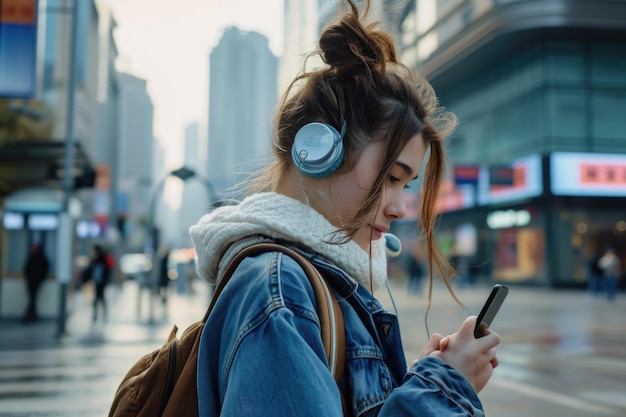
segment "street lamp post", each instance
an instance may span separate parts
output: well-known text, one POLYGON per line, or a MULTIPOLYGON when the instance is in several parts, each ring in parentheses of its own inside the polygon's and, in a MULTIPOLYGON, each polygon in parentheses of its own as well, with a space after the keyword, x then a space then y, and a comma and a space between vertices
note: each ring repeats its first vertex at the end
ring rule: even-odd
POLYGON ((148 323, 154 323, 153 314, 153 300, 158 284, 158 277, 156 269, 158 262, 157 253, 160 241, 160 231, 156 224, 156 204, 163 190, 166 180, 170 175, 178 178, 185 182, 189 179, 196 177, 201 180, 207 192, 210 204, 210 206, 217 201, 216 195, 213 187, 209 180, 197 175, 194 170, 186 166, 182 166, 166 175, 155 188, 151 196, 150 209, 148 228, 148 232, 151 240, 150 245, 152 252, 152 263, 153 267, 150 278, 149 318, 148 323))
POLYGON ((70 42, 67 97, 66 131, 65 154, 65 165, 63 181, 63 189, 64 193, 63 204, 61 209, 58 235, 57 262, 57 277, 60 287, 60 293, 57 337, 65 336, 66 330, 67 302, 67 286, 71 279, 72 247, 72 223, 69 211, 69 204, 74 188, 74 166, 75 162, 74 145, 74 111, 76 48, 76 38, 78 15, 77 10, 79 0, 75 0, 71 10, 72 20, 70 32, 70 42))

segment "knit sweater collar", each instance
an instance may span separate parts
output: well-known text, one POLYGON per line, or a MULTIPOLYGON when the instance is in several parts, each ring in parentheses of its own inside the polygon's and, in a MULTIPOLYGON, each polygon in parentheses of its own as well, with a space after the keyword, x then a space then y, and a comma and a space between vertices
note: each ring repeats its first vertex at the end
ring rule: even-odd
MULTIPOLYGON (((302 244, 333 262, 363 286, 370 289, 370 256, 354 240, 343 244, 331 244, 327 243, 335 238, 336 227, 329 223, 326 218, 309 206, 287 196, 272 192, 266 192, 248 196, 240 203, 233 206, 223 206, 204 216, 190 228, 189 232, 197 254, 197 269, 202 277, 212 283, 216 281, 220 267, 231 259, 221 259, 233 243, 254 235, 263 235, 273 238, 288 240, 302 244)), ((383 286, 387 277, 387 266, 383 240, 379 239, 372 242, 371 270, 371 279, 374 290, 383 286)))

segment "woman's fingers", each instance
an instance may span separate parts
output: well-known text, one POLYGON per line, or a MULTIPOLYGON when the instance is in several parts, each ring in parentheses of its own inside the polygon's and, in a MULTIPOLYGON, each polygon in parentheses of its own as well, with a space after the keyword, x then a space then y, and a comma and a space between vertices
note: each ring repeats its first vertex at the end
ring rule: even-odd
POLYGON ((451 366, 455 368, 465 375, 477 392, 483 389, 490 378, 494 369, 499 363, 496 356, 496 347, 500 342, 500 337, 496 332, 490 331, 483 337, 476 339, 473 332, 476 321, 476 316, 470 316, 464 322, 457 333, 439 339, 439 349, 430 353, 439 357, 451 366))
POLYGON ((442 334, 434 333, 430 338, 429 340, 422 350, 420 355, 420 359, 425 357, 440 349, 440 342, 443 338, 442 334))

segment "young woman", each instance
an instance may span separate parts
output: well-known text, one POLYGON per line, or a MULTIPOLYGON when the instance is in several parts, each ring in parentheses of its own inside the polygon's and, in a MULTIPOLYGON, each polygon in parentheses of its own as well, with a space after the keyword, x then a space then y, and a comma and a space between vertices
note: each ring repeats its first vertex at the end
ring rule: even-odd
POLYGON ((253 182, 252 191, 239 205, 222 207, 205 216, 189 230, 197 252, 199 273, 214 282, 234 255, 244 247, 258 241, 281 241, 306 255, 322 273, 336 293, 345 319, 346 365, 338 387, 327 366, 313 291, 302 269, 288 256, 272 252, 244 259, 221 294, 203 331, 198 360, 198 391, 200 416, 342 416, 342 395, 352 416, 435 416, 484 415, 477 394, 486 385, 497 363, 495 347, 499 344, 499 336, 492 332, 478 340, 473 337, 474 316, 468 318, 456 333, 449 336, 433 335, 418 358, 407 368, 396 316, 384 310, 373 294, 387 279, 383 235, 394 221, 405 217, 404 189, 423 172, 423 192, 420 211, 421 232, 425 237, 430 266, 445 272, 445 262, 436 245, 433 232, 435 202, 444 171, 443 139, 454 128, 455 118, 438 107, 432 88, 398 61, 391 36, 364 24, 353 1, 347 0, 350 11, 322 32, 319 44, 324 67, 300 75, 286 91, 277 114, 273 163, 253 182))

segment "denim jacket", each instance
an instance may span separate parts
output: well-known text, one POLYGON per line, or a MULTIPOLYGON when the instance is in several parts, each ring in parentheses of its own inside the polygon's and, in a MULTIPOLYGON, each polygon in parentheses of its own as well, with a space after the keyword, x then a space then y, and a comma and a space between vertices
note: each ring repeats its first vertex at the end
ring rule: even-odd
MULTIPOLYGON (((243 260, 220 296, 203 330, 199 349, 198 370, 198 394, 200 417, 286 416, 338 417, 343 415, 340 391, 328 367, 322 343, 314 293, 304 272, 295 261, 282 253, 268 252, 243 260)), ((484 416, 481 403, 467 379, 459 372, 435 357, 424 358, 407 371, 397 316, 385 311, 371 293, 351 279, 339 268, 318 256, 305 253, 335 291, 344 316, 346 351, 346 367, 339 385, 354 415, 358 417, 371 416, 484 416)))

